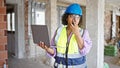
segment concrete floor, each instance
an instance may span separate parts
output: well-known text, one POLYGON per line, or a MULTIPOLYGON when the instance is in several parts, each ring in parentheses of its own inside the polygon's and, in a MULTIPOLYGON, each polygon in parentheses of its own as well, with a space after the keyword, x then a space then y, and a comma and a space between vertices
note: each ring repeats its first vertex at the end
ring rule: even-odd
POLYGON ((8 62, 8 68, 52 68, 50 65, 46 64, 45 63, 41 61, 39 57, 35 58, 23 59, 16 59, 13 57, 9 57, 8 62))
POLYGON ((120 54, 119 54, 116 56, 111 57, 113 56, 106 56, 104 57, 105 63, 106 61, 109 65, 109 68, 120 68, 120 54))

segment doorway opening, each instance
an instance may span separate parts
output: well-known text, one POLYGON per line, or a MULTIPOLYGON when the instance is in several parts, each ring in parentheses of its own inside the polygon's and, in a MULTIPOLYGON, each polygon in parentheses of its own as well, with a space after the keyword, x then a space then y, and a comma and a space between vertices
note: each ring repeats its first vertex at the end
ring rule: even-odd
POLYGON ((6 14, 7 20, 7 39, 8 47, 7 45, 8 49, 8 56, 15 56, 15 5, 11 4, 7 4, 6 7, 7 5, 7 16, 6 14))

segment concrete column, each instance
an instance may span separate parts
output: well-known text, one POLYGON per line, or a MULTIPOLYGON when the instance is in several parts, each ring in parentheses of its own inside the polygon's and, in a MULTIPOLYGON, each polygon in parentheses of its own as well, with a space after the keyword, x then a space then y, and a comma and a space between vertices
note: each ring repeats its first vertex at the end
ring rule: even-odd
POLYGON ((49 34, 50 38, 52 37, 57 27, 57 0, 50 0, 47 2, 46 9, 46 19, 47 17, 46 23, 48 26, 49 30, 49 34))
MULTIPOLYGON (((54 33, 57 28, 58 24, 57 26, 57 0, 49 0, 46 5, 46 23, 48 27, 50 39, 53 37, 54 33)), ((52 57, 50 60, 50 64, 52 67, 54 63, 54 59, 52 57)))
POLYGON ((89 32, 91 38, 93 42, 93 44, 92 48, 90 52, 87 56, 87 60, 88 68, 103 68, 104 56, 104 8, 105 0, 87 0, 86 11, 86 26, 89 32))
POLYGON ((25 53, 25 35, 24 22, 24 0, 18 0, 17 3, 16 11, 17 9, 16 14, 15 18, 16 16, 15 29, 15 57, 20 58, 24 58, 25 56, 24 57, 25 53))

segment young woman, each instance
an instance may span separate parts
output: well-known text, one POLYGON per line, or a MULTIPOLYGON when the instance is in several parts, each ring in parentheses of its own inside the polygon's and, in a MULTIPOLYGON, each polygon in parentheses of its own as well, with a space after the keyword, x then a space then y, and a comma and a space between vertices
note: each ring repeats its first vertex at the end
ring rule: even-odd
POLYGON ((39 45, 41 47, 47 51, 49 55, 54 57, 55 58, 55 62, 54 67, 57 68, 87 68, 86 61, 86 54, 88 53, 92 46, 92 42, 89 36, 89 34, 87 30, 85 29, 80 28, 80 22, 82 15, 82 10, 79 4, 75 3, 74 3, 67 7, 67 8, 62 18, 62 24, 65 25, 57 29, 53 38, 51 41, 51 46, 49 47, 45 47, 47 46, 43 43, 45 42, 40 42, 39 45))

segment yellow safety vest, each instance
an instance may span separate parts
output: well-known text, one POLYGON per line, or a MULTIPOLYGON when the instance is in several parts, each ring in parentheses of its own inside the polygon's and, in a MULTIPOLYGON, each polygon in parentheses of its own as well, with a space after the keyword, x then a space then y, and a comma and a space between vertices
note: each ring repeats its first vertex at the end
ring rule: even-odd
MULTIPOLYGON (((58 39, 57 43, 56 41, 57 48, 57 52, 63 54, 65 54, 66 49, 67 37, 66 27, 63 27, 58 39)), ((79 52, 78 45, 74 34, 72 34, 69 44, 68 54, 78 54, 79 52)))

